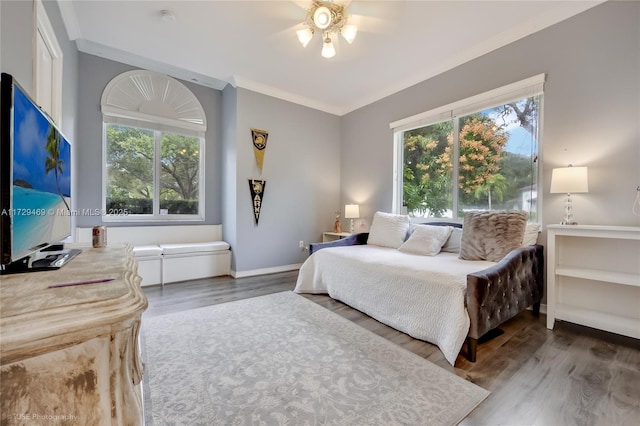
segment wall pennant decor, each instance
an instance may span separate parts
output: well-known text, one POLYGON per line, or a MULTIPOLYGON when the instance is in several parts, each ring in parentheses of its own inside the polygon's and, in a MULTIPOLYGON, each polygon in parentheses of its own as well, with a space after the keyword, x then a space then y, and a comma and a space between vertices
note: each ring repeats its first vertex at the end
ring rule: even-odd
POLYGON ((266 183, 266 180, 249 178, 248 180, 250 189, 253 207, 253 211, 256 227, 258 224, 266 183))
POLYGON ((252 138, 254 148, 254 152, 256 159, 257 164, 261 174, 262 174, 264 157, 268 136, 268 131, 251 128, 252 138))

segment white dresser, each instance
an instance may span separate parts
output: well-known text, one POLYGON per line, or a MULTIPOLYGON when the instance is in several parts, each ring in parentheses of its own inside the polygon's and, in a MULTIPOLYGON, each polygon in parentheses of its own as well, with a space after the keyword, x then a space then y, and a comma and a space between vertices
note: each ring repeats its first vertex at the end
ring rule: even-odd
POLYGON ((562 225, 549 225, 547 230, 547 328, 552 329, 556 319, 563 320, 640 339, 640 227, 622 226, 562 225))
POLYGON ((0 316, 0 391, 1 425, 141 425, 143 421, 141 386, 143 365, 139 355, 138 337, 142 312, 147 308, 147 301, 140 288, 140 281, 130 247, 111 245, 100 249, 81 247, 84 251, 59 270, 0 276, 1 311, 0 316), (105 279, 114 278, 108 282, 57 288, 47 288, 53 284, 105 279))

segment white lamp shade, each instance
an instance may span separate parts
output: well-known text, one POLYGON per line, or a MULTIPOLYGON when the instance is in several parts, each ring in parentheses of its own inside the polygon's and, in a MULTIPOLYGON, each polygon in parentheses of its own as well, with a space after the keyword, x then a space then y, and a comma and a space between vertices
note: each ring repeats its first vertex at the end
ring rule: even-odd
POLYGON ((299 42, 304 46, 302 47, 306 47, 313 37, 313 32, 310 28, 306 28, 304 29, 296 31, 299 42))
POLYGON ((345 25, 342 30, 341 33, 344 39, 350 44, 355 40, 357 34, 358 28, 354 25, 345 25))
POLYGON ((359 205, 355 204, 349 204, 345 205, 345 218, 349 219, 350 218, 359 218, 360 216, 359 209, 359 205))
POLYGON ((330 38, 327 38, 324 42, 321 54, 323 57, 328 58, 334 57, 336 53, 335 48, 330 38))
POLYGON ((550 193, 583 193, 588 192, 588 174, 587 167, 565 167, 563 168, 559 168, 553 169, 552 173, 550 193))

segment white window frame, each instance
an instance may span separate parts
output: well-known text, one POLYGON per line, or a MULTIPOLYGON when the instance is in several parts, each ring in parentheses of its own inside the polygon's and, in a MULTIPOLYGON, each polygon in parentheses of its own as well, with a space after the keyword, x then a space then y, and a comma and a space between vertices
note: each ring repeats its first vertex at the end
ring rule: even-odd
POLYGON ((143 70, 137 70, 123 73, 111 80, 104 89, 101 104, 103 114, 102 145, 102 189, 102 221, 107 222, 172 222, 205 221, 205 175, 206 141, 205 134, 207 126, 205 114, 200 103, 188 88, 173 78, 155 72, 143 70), (111 214, 106 210, 107 192, 107 127, 112 124, 154 131, 154 153, 153 176, 154 193, 152 214, 111 214), (198 213, 193 215, 179 214, 160 215, 160 141, 162 133, 171 133, 198 138, 200 142, 199 153, 198 201, 198 213), (169 116, 151 113, 143 106, 150 94, 158 94, 157 101, 165 104, 167 112, 172 109, 168 102, 176 101, 182 109, 169 116), (134 101, 141 95, 135 91, 126 92, 126 84, 120 84, 127 81, 132 78, 135 82, 134 87, 140 87, 145 92, 140 106, 134 101), (126 101, 134 100, 131 104, 124 103, 121 94, 127 92, 126 101), (178 92, 178 96, 167 96, 169 90, 174 95, 178 92))
MULTIPOLYGON (((403 132, 431 125, 494 107, 506 104, 510 102, 538 95, 543 95, 544 91, 545 74, 538 75, 467 98, 421 113, 390 123, 389 127, 393 132, 394 155, 392 212, 399 214, 407 214, 403 210, 403 181, 404 159, 404 147, 403 132)), ((536 184, 540 195, 540 190, 543 179, 541 156, 542 148, 543 105, 544 101, 544 96, 540 104, 539 117, 538 152, 538 172, 536 184)), ((453 177, 458 175, 459 145, 454 143, 453 162, 453 177)), ((453 203, 454 221, 458 205, 458 185, 453 185, 453 203)), ((538 195, 536 208, 537 214, 537 221, 541 223, 541 215, 543 210, 542 199, 538 195)), ((455 120, 454 134, 459 132, 457 119, 455 120)), ((419 219, 425 222, 425 217, 419 219)))
POLYGON ((169 133, 149 125, 142 127, 136 124, 126 124, 126 120, 119 120, 115 122, 103 121, 103 186, 102 209, 103 214, 102 219, 106 222, 137 222, 141 221, 146 222, 171 221, 204 221, 204 173, 205 141, 204 137, 198 137, 200 143, 199 152, 198 210, 198 213, 194 215, 180 214, 170 214, 164 215, 160 214, 160 177, 161 173, 160 162, 160 149, 161 137, 163 133, 169 133), (106 163, 107 155, 107 135, 106 130, 109 124, 113 124, 138 128, 152 131, 154 135, 153 187, 154 191, 153 202, 153 214, 108 214, 106 203, 107 185, 108 187, 106 163))

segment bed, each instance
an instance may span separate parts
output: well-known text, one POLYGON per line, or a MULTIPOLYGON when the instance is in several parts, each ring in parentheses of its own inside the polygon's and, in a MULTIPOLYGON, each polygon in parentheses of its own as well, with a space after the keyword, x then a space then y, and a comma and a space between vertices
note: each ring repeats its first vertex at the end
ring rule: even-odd
POLYGON ((436 344, 440 348, 448 362, 453 365, 466 340, 467 358, 475 362, 478 339, 504 322, 531 306, 535 314, 539 313, 543 282, 543 247, 539 245, 526 245, 511 249, 500 261, 460 259, 460 253, 440 251, 435 255, 427 256, 378 245, 368 244, 369 234, 363 233, 329 243, 313 244, 310 256, 301 267, 294 292, 300 293, 325 294, 363 312, 381 322, 419 339, 436 344))

